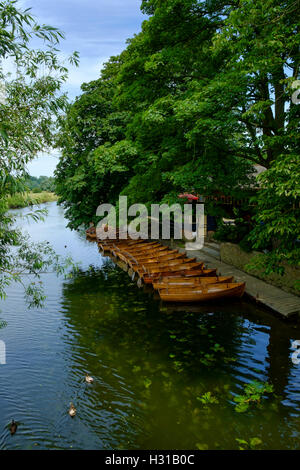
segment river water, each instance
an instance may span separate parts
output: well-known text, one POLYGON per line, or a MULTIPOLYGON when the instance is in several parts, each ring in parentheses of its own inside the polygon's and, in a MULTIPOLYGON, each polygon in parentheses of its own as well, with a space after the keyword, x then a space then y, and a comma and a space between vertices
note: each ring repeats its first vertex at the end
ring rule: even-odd
POLYGON ((20 285, 10 286, 6 301, 0 302, 0 340, 6 343, 6 365, 0 365, 0 449, 228 449, 249 448, 251 438, 259 449, 300 449, 300 366, 292 362, 292 342, 300 338, 300 326, 294 322, 287 323, 272 314, 242 300, 201 306, 175 308, 162 304, 151 291, 138 288, 121 269, 99 254, 96 244, 88 242, 84 235, 68 230, 63 210, 54 203, 46 204, 49 212, 44 223, 27 223, 24 227, 35 241, 48 240, 59 254, 71 254, 75 261, 81 262, 81 270, 73 279, 67 280, 50 273, 42 276, 47 296, 44 309, 27 309, 20 285), (243 393, 244 386, 253 380, 272 383, 275 393, 263 396, 259 403, 253 403, 245 413, 237 412, 234 397, 243 393), (11 436, 7 426, 12 418, 19 423, 17 434, 11 436), (67 414, 72 401, 78 412, 74 420, 67 414), (96 379, 93 385, 85 384, 84 377, 87 371, 96 379))

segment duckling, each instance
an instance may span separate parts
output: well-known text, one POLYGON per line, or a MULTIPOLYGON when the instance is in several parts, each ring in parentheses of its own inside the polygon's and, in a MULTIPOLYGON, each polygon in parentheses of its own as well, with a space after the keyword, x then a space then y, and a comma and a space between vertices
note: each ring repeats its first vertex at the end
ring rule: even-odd
POLYGON ((85 380, 86 382, 90 384, 92 384, 94 381, 93 377, 92 377, 87 374, 86 373, 85 380))
POLYGON ((10 430, 11 435, 14 435, 16 433, 18 425, 17 424, 13 419, 12 421, 9 428, 10 430))
POLYGON ((69 414, 72 418, 75 417, 77 411, 73 403, 71 402, 69 410, 69 414))

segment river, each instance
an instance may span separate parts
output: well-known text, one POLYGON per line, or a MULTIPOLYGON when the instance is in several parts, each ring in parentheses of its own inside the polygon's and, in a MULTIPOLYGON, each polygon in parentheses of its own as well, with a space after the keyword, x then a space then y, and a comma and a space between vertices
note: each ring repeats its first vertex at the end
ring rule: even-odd
POLYGON ((252 446, 262 449, 300 449, 300 366, 292 362, 292 342, 300 338, 299 323, 287 322, 245 301, 233 301, 190 308, 181 307, 174 309, 161 303, 151 291, 138 288, 123 271, 108 258, 101 257, 95 243, 88 242, 84 235, 68 229, 62 208, 52 203, 45 205, 49 212, 44 223, 25 223, 24 228, 35 241, 48 240, 58 253, 72 256, 82 267, 73 279, 67 280, 50 273, 42 275, 47 297, 44 308, 28 310, 24 300, 22 288, 18 285, 10 286, 6 300, 0 302, 0 340, 6 343, 6 365, 0 365, 0 449, 236 449, 252 446), (234 397, 243 393, 244 386, 253 380, 272 383, 275 392, 265 396, 243 413, 237 411, 234 397), (11 436, 7 426, 12 418, 19 423, 17 433, 11 436), (71 401, 77 407, 77 415, 73 419, 67 414, 71 401), (86 371, 95 378, 94 385, 85 384, 84 378, 86 371))

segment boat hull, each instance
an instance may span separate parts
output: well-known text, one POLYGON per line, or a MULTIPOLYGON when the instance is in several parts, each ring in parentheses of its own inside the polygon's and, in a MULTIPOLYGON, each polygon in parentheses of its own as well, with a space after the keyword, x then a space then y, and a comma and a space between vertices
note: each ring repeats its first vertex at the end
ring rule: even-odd
POLYGON ((245 289, 245 283, 237 283, 233 284, 224 284, 224 288, 222 284, 214 284, 201 289, 197 288, 178 289, 163 289, 159 290, 159 294, 161 299, 166 302, 204 302, 216 300, 222 298, 232 298, 234 297, 239 298, 243 296, 245 289))
POLYGON ((178 278, 173 282, 171 277, 169 280, 158 282, 153 282, 153 287, 158 290, 161 289, 176 288, 195 287, 195 289, 198 285, 207 284, 232 283, 233 279, 233 276, 222 276, 218 277, 200 277, 187 279, 183 278, 178 278))

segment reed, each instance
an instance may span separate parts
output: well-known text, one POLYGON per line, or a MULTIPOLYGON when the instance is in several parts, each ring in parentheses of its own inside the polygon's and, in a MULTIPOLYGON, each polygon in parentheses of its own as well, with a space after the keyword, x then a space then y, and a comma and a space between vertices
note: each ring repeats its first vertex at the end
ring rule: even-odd
POLYGON ((56 201, 58 198, 56 194, 54 193, 44 191, 40 193, 27 192, 29 193, 17 193, 11 196, 8 196, 7 201, 8 209, 17 209, 44 203, 56 201))

